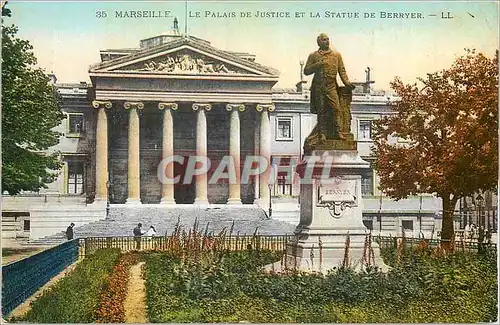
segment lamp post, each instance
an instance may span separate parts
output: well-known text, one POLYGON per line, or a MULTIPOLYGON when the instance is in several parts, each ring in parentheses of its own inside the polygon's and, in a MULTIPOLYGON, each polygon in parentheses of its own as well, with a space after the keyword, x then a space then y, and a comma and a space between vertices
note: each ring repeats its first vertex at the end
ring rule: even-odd
POLYGON ((270 169, 270 178, 268 183, 269 193, 269 218, 273 217, 272 216, 272 190, 277 177, 277 169, 275 165, 273 164, 270 169))
POLYGON ((269 183, 268 185, 269 189, 269 218, 273 217, 272 216, 272 207, 271 192, 274 184, 269 183))

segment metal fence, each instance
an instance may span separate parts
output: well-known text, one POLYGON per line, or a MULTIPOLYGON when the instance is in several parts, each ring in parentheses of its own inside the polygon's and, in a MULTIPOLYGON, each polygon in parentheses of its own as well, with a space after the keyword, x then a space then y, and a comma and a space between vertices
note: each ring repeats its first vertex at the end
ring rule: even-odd
POLYGON ((195 250, 222 250, 239 251, 249 249, 257 249, 279 251, 285 251, 288 242, 294 237, 291 235, 285 235, 263 236, 261 235, 249 236, 182 236, 170 235, 172 236, 144 237, 125 236, 119 237, 89 237, 80 239, 81 250, 81 254, 86 255, 91 254, 97 250, 103 248, 119 248, 123 251, 138 250, 142 251, 155 250, 166 251, 178 249, 195 250))
POLYGON ((79 255, 78 250, 78 240, 71 240, 21 260, 10 263, 2 267, 2 315, 5 316, 22 303, 44 285, 52 278, 58 274, 68 266, 77 261, 79 255))
MULTIPOLYGON (((399 243, 404 242, 406 247, 416 247, 424 241, 429 247, 433 248, 437 247, 440 243, 440 239, 427 239, 404 237, 378 236, 373 236, 374 240, 380 245, 380 248, 390 248, 397 247, 399 243)), ((454 242, 456 251, 460 251, 477 252, 480 247, 487 249, 495 250, 496 252, 497 247, 496 243, 486 243, 488 242, 480 243, 478 241, 460 240, 455 240, 454 242)))
MULTIPOLYGON (((293 239, 294 235, 286 235, 264 236, 260 235, 246 236, 226 236, 173 235, 169 236, 149 237, 135 237, 131 236, 115 237, 89 237, 72 240, 21 260, 2 266, 2 315, 6 315, 23 302, 56 275, 80 258, 93 253, 98 249, 107 248, 120 248, 123 252, 132 250, 149 251, 156 250, 161 251, 184 250, 218 250, 240 251, 249 249, 260 250, 285 251, 287 246, 293 239)), ((406 247, 417 247, 424 239, 384 236, 373 236, 373 240, 379 244, 381 248, 389 248, 396 247, 403 241, 406 247)), ((481 248, 497 250, 496 244, 462 240, 454 242, 456 250, 476 252, 481 248)), ((426 242, 429 247, 437 247, 440 243, 439 239, 427 239, 426 242)))

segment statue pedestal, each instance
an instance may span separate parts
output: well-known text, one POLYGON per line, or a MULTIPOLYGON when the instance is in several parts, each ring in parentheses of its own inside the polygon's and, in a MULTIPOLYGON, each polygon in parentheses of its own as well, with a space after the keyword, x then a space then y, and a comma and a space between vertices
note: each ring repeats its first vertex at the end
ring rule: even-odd
POLYGON ((357 147, 357 144, 352 133, 341 133, 345 138, 344 140, 336 139, 330 139, 320 140, 318 133, 313 133, 317 129, 315 128, 312 133, 306 138, 304 146, 304 151, 305 155, 310 155, 314 152, 334 151, 339 150, 356 151, 357 147))
POLYGON ((373 242, 369 243, 368 231, 362 221, 362 215, 363 205, 361 191, 361 177, 362 171, 370 168, 369 163, 361 159, 356 150, 313 150, 312 155, 308 157, 297 167, 301 175, 300 202, 300 221, 295 231, 295 238, 288 246, 284 260, 273 265, 268 265, 265 269, 280 272, 288 270, 325 273, 335 267, 348 266, 359 271, 368 265, 377 266, 384 271, 388 268, 382 261, 378 244, 373 242))

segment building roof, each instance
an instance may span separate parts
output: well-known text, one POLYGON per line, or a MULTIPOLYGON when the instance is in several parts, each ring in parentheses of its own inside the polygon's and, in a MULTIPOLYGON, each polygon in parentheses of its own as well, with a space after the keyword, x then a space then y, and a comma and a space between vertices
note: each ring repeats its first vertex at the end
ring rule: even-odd
POLYGON ((279 72, 275 69, 260 64, 246 58, 247 54, 230 52, 218 49, 210 45, 209 42, 190 36, 186 36, 170 37, 172 40, 156 46, 148 47, 135 51, 135 50, 128 54, 102 62, 90 66, 89 72, 99 72, 99 70, 111 67, 115 65, 142 58, 150 57, 152 55, 170 50, 186 45, 213 55, 239 64, 272 76, 279 77, 279 72))

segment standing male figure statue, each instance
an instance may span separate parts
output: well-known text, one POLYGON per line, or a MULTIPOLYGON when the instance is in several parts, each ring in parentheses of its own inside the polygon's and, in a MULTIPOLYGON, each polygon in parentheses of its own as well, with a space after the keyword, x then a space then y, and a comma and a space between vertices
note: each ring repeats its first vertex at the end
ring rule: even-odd
POLYGON ((306 146, 314 146, 315 143, 322 142, 328 139, 347 140, 347 136, 350 132, 350 123, 351 117, 349 108, 352 91, 355 87, 349 80, 347 75, 341 55, 337 52, 331 49, 328 36, 322 32, 317 38, 318 50, 310 54, 307 60, 304 70, 304 75, 309 75, 314 74, 311 87, 311 113, 317 114, 317 124, 306 141, 306 146), (339 87, 337 83, 337 74, 339 74, 340 78, 346 87, 339 87))

